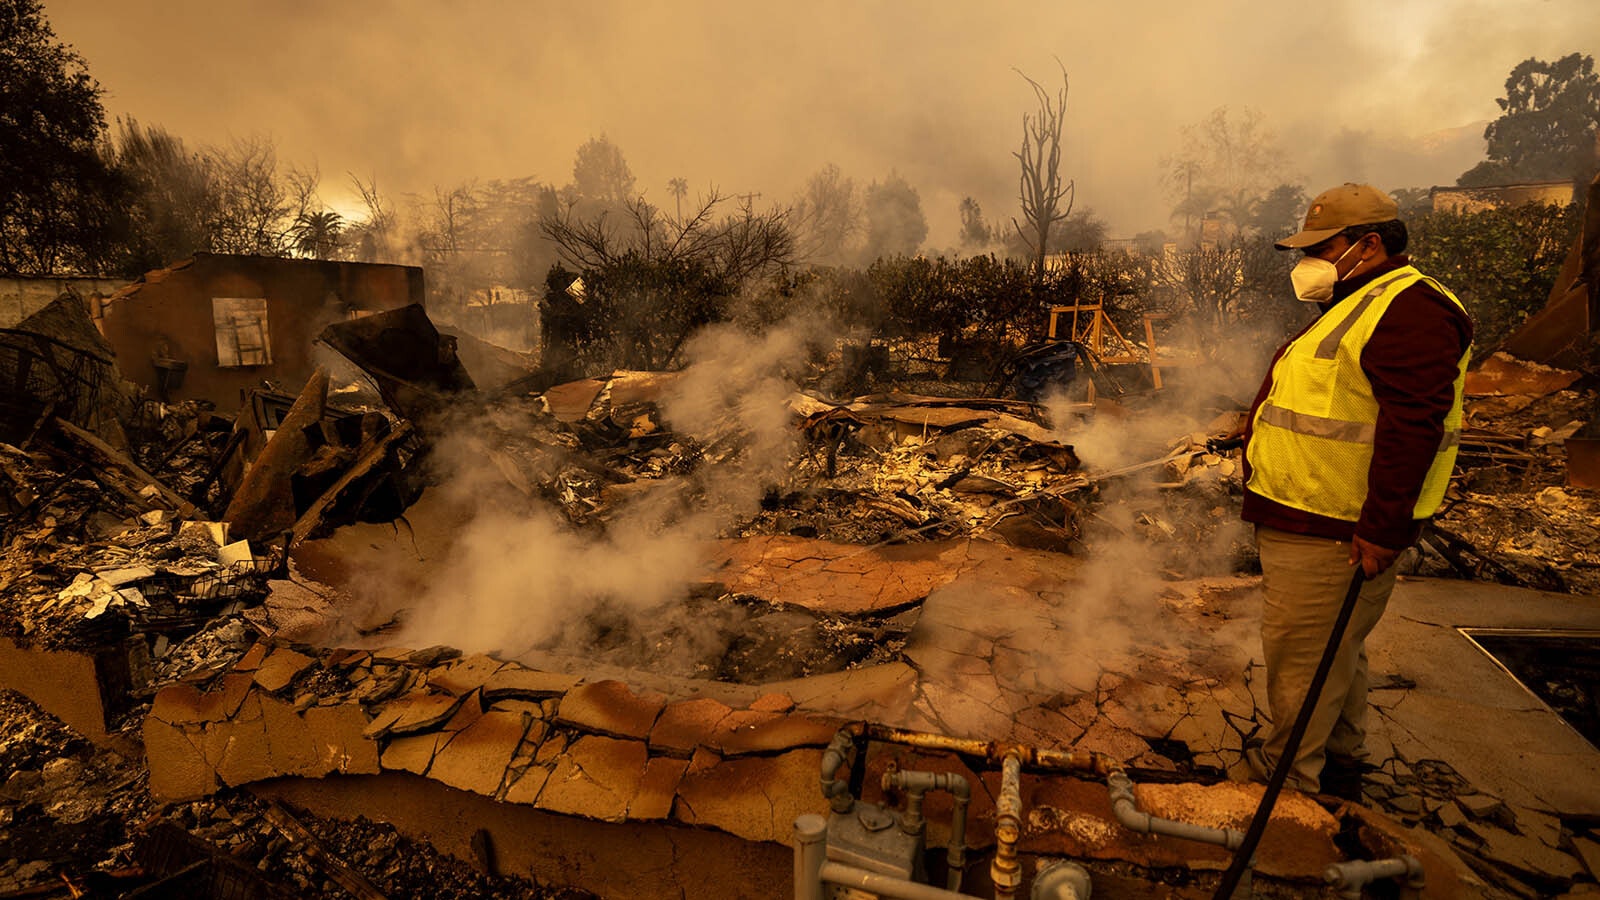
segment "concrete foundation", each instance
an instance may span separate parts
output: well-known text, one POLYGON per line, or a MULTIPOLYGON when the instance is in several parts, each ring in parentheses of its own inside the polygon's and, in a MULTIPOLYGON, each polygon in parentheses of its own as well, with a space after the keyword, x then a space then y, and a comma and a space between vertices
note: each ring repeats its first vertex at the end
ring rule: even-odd
POLYGON ((724 900, 730 897, 785 897, 792 892, 792 850, 778 843, 747 841, 719 831, 659 823, 609 823, 551 813, 529 807, 502 803, 409 774, 388 772, 380 775, 330 778, 321 780, 279 779, 254 785, 250 789, 262 797, 284 801, 322 816, 349 818, 354 811, 367 818, 392 824, 402 832, 463 860, 475 861, 470 839, 479 828, 488 831, 499 873, 532 876, 542 882, 580 886, 609 900, 655 900, 666 897, 724 900))

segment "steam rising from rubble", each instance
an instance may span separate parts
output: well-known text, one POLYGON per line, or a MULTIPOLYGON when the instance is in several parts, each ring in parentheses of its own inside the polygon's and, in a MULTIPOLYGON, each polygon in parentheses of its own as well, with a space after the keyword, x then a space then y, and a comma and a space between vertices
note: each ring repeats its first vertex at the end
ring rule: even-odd
MULTIPOLYGON (((1092 689, 1103 666, 1123 665, 1124 674, 1144 662, 1180 649, 1168 646, 1172 630, 1165 626, 1167 578, 1230 573, 1240 546, 1250 543, 1250 532, 1226 497, 1229 481, 1209 472, 1188 482, 1179 495, 1154 486, 1167 477, 1158 469, 1103 483, 1099 501, 1083 523, 1085 554, 1080 572, 1055 606, 1056 628, 1048 648, 1038 648, 1042 685, 1072 694, 1092 689)), ((1043 401, 1057 439, 1071 445, 1087 471, 1101 473, 1169 456, 1175 444, 1211 431, 1213 415, 1245 408, 1261 376, 1257 355, 1241 347, 1239 353, 1217 352, 1218 363, 1184 369, 1182 387, 1171 387, 1126 415, 1102 409, 1084 420, 1072 408, 1079 399, 1058 391, 1043 401)), ((1236 335, 1229 342, 1248 343, 1236 335)))
POLYGON ((707 460, 685 479, 663 479, 645 484, 639 495, 618 503, 602 534, 573 530, 554 509, 539 505, 529 509, 491 501, 508 493, 508 484, 485 458, 471 423, 442 444, 438 453, 449 475, 442 489, 453 506, 474 512, 455 536, 443 564, 406 615, 400 642, 418 645, 444 643, 469 651, 496 651, 512 657, 551 644, 587 646, 597 628, 623 626, 644 635, 689 625, 676 604, 704 574, 705 543, 737 518, 752 513, 765 490, 782 479, 797 437, 785 402, 794 389, 786 374, 802 362, 810 327, 788 324, 758 338, 729 327, 713 327, 697 335, 685 349, 689 365, 661 403, 666 425, 702 445, 707 460))

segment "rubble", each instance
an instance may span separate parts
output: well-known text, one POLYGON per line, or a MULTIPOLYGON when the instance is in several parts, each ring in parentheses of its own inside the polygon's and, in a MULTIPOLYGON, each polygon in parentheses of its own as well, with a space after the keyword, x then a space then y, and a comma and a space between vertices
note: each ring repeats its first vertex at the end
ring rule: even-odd
POLYGON ((1424 533, 1422 553, 1413 570, 1420 574, 1442 574, 1583 595, 1600 594, 1600 532, 1593 524, 1600 519, 1600 495, 1566 484, 1567 437, 1582 430, 1595 406, 1595 390, 1584 381, 1570 381, 1568 387, 1539 396, 1517 395, 1527 400, 1508 413, 1500 406, 1484 406, 1505 399, 1493 396, 1468 402, 1468 426, 1492 420, 1496 434, 1507 436, 1494 443, 1501 449, 1473 454, 1463 438, 1463 475, 1454 480, 1431 534, 1424 533), (1507 446, 1514 440, 1522 446, 1507 446))
MULTIPOLYGON (((364 610, 340 588, 309 580, 295 556, 354 522, 379 522, 424 555, 403 515, 445 476, 434 455, 455 441, 490 474, 482 503, 510 510, 554 509, 573 532, 602 537, 643 497, 668 497, 685 507, 721 502, 697 478, 742 460, 749 437, 738 421, 679 432, 664 410, 682 375, 626 371, 554 386, 495 348, 465 344, 493 373, 479 380, 417 306, 333 325, 324 336, 373 377, 385 406, 338 406, 324 372, 293 394, 262 386, 231 419, 196 403, 143 403, 121 446, 80 420, 37 412, 0 450, 0 628, 9 653, 77 653, 106 702, 76 734, 16 695, 0 693, 0 891, 33 889, 58 878, 87 893, 197 875, 248 880, 257 896, 583 896, 541 881, 630 896, 662 887, 714 896, 678 859, 723 854, 757 883, 784 869, 795 816, 819 809, 815 780, 823 749, 846 721, 864 720, 946 736, 1095 751, 1135 772, 1145 807, 1187 821, 1240 828, 1260 791, 1225 781, 1265 722, 1260 665, 1248 654, 1253 553, 1237 518, 1242 472, 1236 452, 1212 450, 1239 411, 1132 440, 1117 465, 1090 467, 1044 407, 1023 401, 888 393, 844 400, 795 391, 782 409, 800 447, 754 509, 722 516, 701 577, 644 627, 595 604, 552 641, 491 654, 390 645, 405 608, 364 610), (521 828, 601 837, 586 865, 532 858, 521 828), (671 847, 640 886, 623 885, 633 841, 671 847), (483 817, 459 816, 431 831, 415 816, 437 802, 483 817)), ((1332 860, 1414 853, 1429 857, 1430 883, 1484 896, 1551 894, 1595 882, 1594 822, 1516 786, 1487 793, 1481 769, 1433 757, 1397 701, 1434 687, 1375 663, 1375 701, 1385 728, 1372 766, 1336 797, 1287 797, 1259 857, 1263 884, 1294 897, 1332 860)), ((1594 405, 1589 379, 1496 358, 1470 408, 1459 479, 1409 570, 1591 595, 1600 584, 1596 496, 1566 481, 1565 456, 1594 405)), ((1084 858, 1133 883, 1202 879, 1226 864, 1226 852, 1136 837, 1115 825, 1102 784, 1027 772, 1023 853, 1084 858)), ((976 787, 969 847, 993 848, 998 769, 987 760, 874 747, 857 778, 905 765, 965 773, 976 787)), ((1592 695, 1570 690, 1569 715, 1592 695)))
MULTIPOLYGON (((225 792, 194 803, 158 805, 146 795, 140 767, 110 749, 98 748, 16 694, 0 690, 0 860, 0 895, 55 884, 65 897, 68 884, 85 897, 114 897, 151 883, 159 872, 151 855, 172 856, 172 829, 249 873, 250 883, 236 871, 232 880, 270 897, 306 896, 307 890, 328 898, 372 896, 346 892, 297 846, 304 838, 286 839, 274 823, 272 807, 247 793, 225 792)), ((554 900, 582 900, 582 892, 539 888, 522 879, 486 875, 398 834, 392 827, 365 820, 333 822, 300 814, 293 815, 335 857, 386 896, 472 897, 539 897, 554 900)))

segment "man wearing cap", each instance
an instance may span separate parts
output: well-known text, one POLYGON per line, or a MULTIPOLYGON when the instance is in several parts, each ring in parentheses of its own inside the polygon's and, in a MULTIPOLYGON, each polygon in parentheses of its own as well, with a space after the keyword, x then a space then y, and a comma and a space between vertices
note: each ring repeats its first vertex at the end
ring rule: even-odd
POLYGON ((1272 727, 1264 745, 1246 750, 1253 776, 1265 780, 1279 759, 1358 564, 1367 579, 1293 765, 1289 783, 1304 791, 1320 791, 1324 769, 1352 771, 1364 756, 1367 674, 1364 641, 1383 613, 1395 581, 1394 561, 1442 502, 1459 442, 1464 378, 1473 327, 1459 299, 1411 265, 1404 253, 1408 236, 1394 200, 1374 187, 1349 183, 1316 196, 1302 230, 1275 245, 1304 253, 1291 275, 1296 295, 1323 311, 1319 318, 1278 351, 1253 405, 1246 430, 1244 520, 1254 523, 1263 572, 1262 635, 1272 727))

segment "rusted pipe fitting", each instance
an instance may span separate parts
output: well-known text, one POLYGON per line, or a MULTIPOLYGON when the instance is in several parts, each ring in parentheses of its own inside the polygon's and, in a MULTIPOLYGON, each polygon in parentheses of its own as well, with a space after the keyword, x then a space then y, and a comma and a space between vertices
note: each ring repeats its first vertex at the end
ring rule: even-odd
POLYGON ((1009 756, 1016 755, 1023 765, 1034 769, 1095 775, 1102 778, 1124 767, 1113 757, 1093 751, 1075 750, 1068 751, 1041 749, 1026 745, 999 741, 982 741, 914 731, 866 722, 855 722, 843 726, 840 731, 852 738, 861 738, 920 749, 942 751, 980 758, 990 763, 1000 765, 1009 756))
POLYGON ((1001 787, 996 806, 997 817, 995 830, 997 846, 991 869, 995 900, 1009 900, 1015 896, 1022 879, 1020 861, 1017 854, 1017 845, 1020 839, 1021 825, 1020 773, 1021 765, 1020 753, 1008 753, 1003 760, 1001 787))
POLYGON ((1358 860, 1332 864, 1325 869, 1323 876, 1325 883, 1339 890, 1341 898, 1353 898, 1359 900, 1366 885, 1381 879, 1404 879, 1404 888, 1413 897, 1425 887, 1425 874, 1420 860, 1409 855, 1402 856, 1373 861, 1358 860))
POLYGON ((822 795, 829 803, 832 810, 837 813, 847 813, 853 808, 854 800, 850 793, 848 782, 836 777, 839 770, 848 759, 853 745, 853 737, 848 726, 837 732, 823 754, 820 767, 820 782, 822 795))
POLYGON ((901 828, 908 834, 917 835, 924 831, 926 821, 922 814, 922 803, 927 790, 948 790, 954 798, 950 839, 946 860, 948 869, 947 888, 953 892, 959 889, 965 864, 965 838, 966 814, 971 795, 971 787, 967 779, 958 773, 937 773, 909 770, 898 770, 884 773, 882 780, 883 790, 901 789, 907 792, 906 811, 902 818, 901 828))

